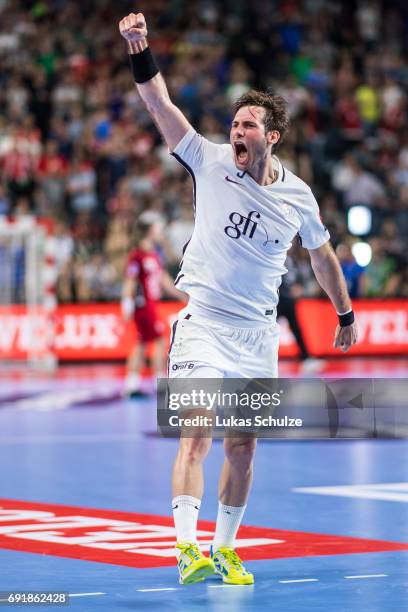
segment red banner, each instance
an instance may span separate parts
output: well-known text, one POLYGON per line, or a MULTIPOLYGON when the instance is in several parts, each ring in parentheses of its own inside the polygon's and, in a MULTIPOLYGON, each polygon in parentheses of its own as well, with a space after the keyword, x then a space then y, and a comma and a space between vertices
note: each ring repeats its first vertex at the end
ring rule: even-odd
MULTIPOLYGON (((175 566, 175 544, 176 536, 172 517, 111 510, 94 509, 5 499, 0 499, 0 549, 20 551, 140 568, 175 566)), ((365 539, 345 536, 300 532, 244 525, 239 528, 236 542, 238 551, 244 560, 267 559, 408 550, 408 543, 365 539)), ((215 524, 209 521, 199 521, 197 536, 202 550, 207 553, 213 540, 215 524)))
MULTIPOLYGON (((362 355, 395 355, 408 354, 408 300, 355 300, 353 304, 359 331, 358 343, 347 354, 362 355)), ((299 300, 297 306, 299 319, 306 343, 312 355, 321 356, 339 355, 339 350, 333 348, 333 337, 338 318, 330 302, 317 300, 299 300)))
MULTIPOLYGON (((137 336, 133 323, 124 323, 117 304, 60 305, 53 318, 54 338, 54 350, 60 360, 101 360, 124 359, 137 341, 137 336)), ((349 351, 350 355, 399 355, 408 353, 408 312, 406 300, 361 300, 353 302, 360 333, 358 344, 349 351)), ((0 359, 22 359, 33 353, 43 351, 49 337, 50 326, 44 313, 39 310, 33 312, 22 306, 1 306, 0 311, 0 359)), ((298 300, 297 307, 300 325, 310 352, 314 356, 340 355, 332 346, 337 319, 334 310, 329 302, 322 300, 298 300)), ((298 349, 285 319, 281 319, 280 357, 296 356, 298 349)), ((164 302, 159 305, 160 314, 170 333, 170 327, 182 305, 176 302, 164 302)))

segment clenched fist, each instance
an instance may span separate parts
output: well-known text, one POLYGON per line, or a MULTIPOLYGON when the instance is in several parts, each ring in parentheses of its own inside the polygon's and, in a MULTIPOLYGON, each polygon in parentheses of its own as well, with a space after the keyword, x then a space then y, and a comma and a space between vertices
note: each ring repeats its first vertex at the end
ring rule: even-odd
POLYGON ((147 31, 146 22, 143 14, 141 13, 136 14, 131 13, 121 20, 119 24, 119 30, 121 35, 130 43, 135 43, 144 40, 147 36, 147 31))
POLYGON ((333 344, 334 348, 340 348, 344 353, 352 346, 357 342, 358 334, 357 326, 355 322, 350 325, 343 327, 337 326, 335 334, 335 339, 333 344))

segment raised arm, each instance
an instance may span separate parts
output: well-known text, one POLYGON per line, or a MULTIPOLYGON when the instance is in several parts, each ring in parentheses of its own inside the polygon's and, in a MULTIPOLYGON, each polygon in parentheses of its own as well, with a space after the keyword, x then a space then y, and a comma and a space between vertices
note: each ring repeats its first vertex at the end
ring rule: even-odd
POLYGON ((189 129, 190 125, 183 113, 171 102, 165 82, 159 71, 151 54, 147 40, 147 31, 145 19, 142 13, 135 14, 131 13, 119 22, 119 32, 126 39, 136 85, 139 93, 145 104, 147 109, 171 151, 173 151, 189 129))
POLYGON ((339 325, 337 326, 335 334, 334 347, 339 348, 345 352, 357 341, 357 328, 352 312, 352 307, 345 280, 338 260, 329 242, 327 242, 317 249, 309 249, 309 253, 311 258, 311 264, 316 277, 320 285, 331 300, 339 316, 339 325))

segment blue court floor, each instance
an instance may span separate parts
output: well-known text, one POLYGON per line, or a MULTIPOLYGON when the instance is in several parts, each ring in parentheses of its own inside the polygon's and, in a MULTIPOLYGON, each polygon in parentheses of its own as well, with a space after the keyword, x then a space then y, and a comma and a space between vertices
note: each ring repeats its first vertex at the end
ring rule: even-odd
MULTIPOLYGON (((216 579, 188 587, 178 585, 176 568, 158 551, 134 556, 136 567, 110 562, 110 552, 95 548, 99 561, 73 558, 47 544, 41 552, 32 552, 32 547, 46 545, 27 536, 11 540, 7 527, 7 509, 25 502, 53 507, 68 506, 99 511, 137 514, 171 517, 170 473, 178 442, 155 435, 155 406, 152 400, 129 401, 120 398, 121 378, 117 368, 102 367, 94 369, 64 368, 53 378, 2 372, 0 384, 0 591, 61 591, 71 593, 70 609, 80 611, 108 610, 113 612, 137 610, 229 611, 252 610, 299 611, 393 611, 408 610, 408 440, 292 441, 263 440, 258 443, 253 488, 243 525, 289 532, 296 556, 273 556, 245 562, 257 580, 253 587, 226 586, 216 579), (322 535, 343 537, 350 538, 391 543, 383 551, 347 553, 340 548, 334 555, 317 543, 322 535), (298 532, 310 532, 308 544, 296 545, 298 532), (406 550, 393 550, 393 543, 406 543, 406 550), (158 567, 138 567, 140 558, 158 567), (1 544, 7 541, 20 548, 11 550, 1 544)), ((214 522, 217 506, 217 479, 222 460, 222 443, 215 442, 205 466, 206 488, 199 518, 214 522)), ((58 522, 48 529, 49 542, 59 537, 58 522)), ((406 375, 403 362, 398 363, 398 376, 406 375)))

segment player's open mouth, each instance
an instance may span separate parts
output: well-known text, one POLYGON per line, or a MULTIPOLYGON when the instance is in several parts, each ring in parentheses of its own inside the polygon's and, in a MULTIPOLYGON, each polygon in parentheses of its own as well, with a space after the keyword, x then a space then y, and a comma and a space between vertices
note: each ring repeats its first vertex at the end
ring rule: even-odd
POLYGON ((248 159, 248 152, 246 147, 243 143, 239 142, 235 142, 234 144, 235 152, 236 157, 239 163, 246 163, 248 159))

